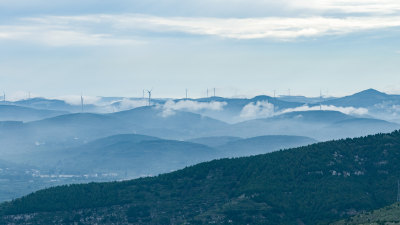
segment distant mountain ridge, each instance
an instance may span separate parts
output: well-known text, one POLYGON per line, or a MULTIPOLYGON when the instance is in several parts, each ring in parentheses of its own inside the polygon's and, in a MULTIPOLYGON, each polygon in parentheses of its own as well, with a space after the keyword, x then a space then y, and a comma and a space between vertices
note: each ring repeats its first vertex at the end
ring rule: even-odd
POLYGON ((78 147, 46 153, 43 157, 47 157, 55 163, 55 169, 81 174, 88 173, 115 173, 119 177, 123 176, 128 177, 137 177, 145 175, 153 175, 178 169, 191 165, 221 157, 216 150, 204 145, 186 142, 171 140, 165 140, 150 136, 131 134, 123 134, 100 139, 78 147))
POLYGON ((311 138, 294 136, 265 136, 238 140, 235 138, 225 142, 217 146, 209 146, 193 142, 187 141, 166 140, 150 136, 134 134, 122 134, 99 139, 77 147, 28 153, 26 155, 29 159, 26 163, 39 166, 42 161, 48 162, 46 168, 56 171, 62 171, 65 173, 80 174, 97 173, 114 173, 117 178, 136 177, 144 174, 153 175, 167 172, 185 167, 193 164, 220 158, 244 156, 267 153, 281 149, 306 145, 317 142, 311 138))
POLYGON ((377 91, 378 90, 372 89, 368 89, 363 91, 356 93, 352 95, 334 99, 321 102, 323 103, 321 104, 327 105, 331 105, 345 107, 362 107, 366 108, 371 107, 377 104, 390 101, 392 104, 396 104, 396 105, 400 104, 400 95, 389 95, 385 93, 377 91))
POLYGON ((50 149, 60 149, 77 146, 97 139, 119 134, 134 133, 168 139, 182 140, 210 136, 231 136, 243 138, 270 135, 306 136, 318 140, 327 140, 366 135, 381 132, 390 132, 396 129, 400 129, 400 124, 369 118, 360 118, 348 115, 335 111, 324 111, 324 110, 291 112, 264 119, 250 120, 235 124, 229 124, 199 114, 175 110, 164 116, 164 109, 154 106, 152 107, 143 107, 115 113, 103 114, 85 113, 67 114, 28 123, 8 123, 0 124, 0 144, 10 147, 2 150, 0 154, 7 154, 7 152, 17 153, 50 149))
MULTIPOLYGON (((235 124, 232 125, 232 129, 223 133, 226 135, 243 137, 245 135, 251 136, 274 135, 281 135, 281 134, 310 137, 320 141, 327 140, 361 136, 382 132, 382 133, 389 132, 400 129, 400 125, 396 123, 392 123, 382 120, 367 118, 360 118, 348 115, 337 111, 321 110, 315 110, 313 111, 301 111, 291 112, 263 119, 250 120, 235 124)), ((215 134, 219 135, 223 132, 215 134)))

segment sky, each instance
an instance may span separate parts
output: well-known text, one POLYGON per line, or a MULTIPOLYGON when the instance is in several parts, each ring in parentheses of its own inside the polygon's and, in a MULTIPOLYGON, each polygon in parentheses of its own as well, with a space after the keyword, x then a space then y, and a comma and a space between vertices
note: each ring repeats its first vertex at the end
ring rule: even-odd
POLYGON ((205 97, 208 89, 210 94, 215 87, 216 94, 223 97, 240 96, 251 96, 263 94, 292 95, 318 96, 322 90, 323 95, 342 96, 370 88, 390 93, 400 94, 400 1, 396 0, 175 0, 116 0, 112 1, 94 0, 79 1, 75 0, 0 0, 0 91, 6 92, 8 96, 23 97, 30 91, 33 95, 50 97, 77 94, 96 96, 124 96, 141 97, 144 89, 153 89, 153 97, 184 97, 187 88, 189 97, 205 97))

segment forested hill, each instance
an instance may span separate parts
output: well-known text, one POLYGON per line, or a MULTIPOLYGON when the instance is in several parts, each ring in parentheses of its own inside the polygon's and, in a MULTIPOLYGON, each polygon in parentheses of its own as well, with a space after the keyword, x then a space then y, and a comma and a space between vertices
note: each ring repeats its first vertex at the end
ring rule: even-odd
POLYGON ((129 181, 108 183, 97 183, 63 186, 42 190, 19 199, 1 205, 2 223, 29 223, 51 224, 77 222, 88 224, 96 223, 101 224, 119 223, 150 224, 206 224, 210 223, 223 224, 326 224, 355 215, 361 212, 377 209, 395 202, 397 193, 397 180, 400 174, 400 131, 391 133, 320 143, 298 148, 250 157, 216 160, 155 177, 143 178, 129 181))

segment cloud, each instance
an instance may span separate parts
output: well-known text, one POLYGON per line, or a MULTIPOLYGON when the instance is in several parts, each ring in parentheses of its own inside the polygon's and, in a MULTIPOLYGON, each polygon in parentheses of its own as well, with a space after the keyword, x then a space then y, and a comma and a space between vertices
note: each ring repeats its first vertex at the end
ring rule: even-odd
POLYGON ((302 38, 311 38, 332 35, 342 35, 357 32, 396 27, 400 27, 400 16, 392 15, 337 17, 309 16, 305 17, 270 17, 236 18, 194 17, 163 17, 147 15, 129 14, 93 14, 77 16, 48 16, 20 19, 17 24, 0 26, 0 40, 14 40, 32 42, 53 46, 63 46, 78 45, 88 46, 137 44, 146 43, 140 40, 151 34, 161 37, 170 33, 181 33, 204 36, 212 36, 231 39, 270 39, 284 41, 302 38))
POLYGON ((287 109, 280 111, 279 114, 287 113, 291 112, 302 111, 311 111, 323 109, 322 110, 338 111, 341 112, 345 114, 352 115, 357 115, 359 116, 368 114, 368 109, 364 108, 346 107, 339 107, 331 105, 322 105, 320 109, 320 107, 321 106, 313 106, 311 107, 307 105, 306 105, 298 107, 287 109))
POLYGON ((175 102, 175 101, 170 100, 165 103, 165 104, 161 106, 162 110, 162 115, 163 117, 167 117, 175 114, 175 111, 183 111, 196 112, 204 110, 219 111, 223 110, 223 107, 227 105, 227 103, 225 102, 219 102, 215 101, 207 102, 200 102, 188 100, 184 100, 175 102))
POLYGON ((108 33, 98 33, 96 32, 92 33, 89 31, 84 29, 80 30, 72 26, 52 26, 33 24, 26 24, 28 25, 0 26, 0 40, 10 40, 36 43, 55 47, 68 46, 89 46, 112 45, 125 45, 140 44, 144 42, 133 39, 117 37, 115 35, 108 33))
POLYGON ((240 113, 240 117, 244 119, 248 119, 263 118, 270 117, 274 115, 274 105, 266 101, 257 101, 256 103, 252 102, 248 104, 243 107, 240 113))
POLYGON ((307 9, 318 11, 329 11, 343 13, 361 13, 384 14, 392 14, 396 13, 400 11, 400 2, 397 0, 288 0, 287 3, 289 7, 307 9))
POLYGON ((391 14, 399 11, 399 0, 283 0, 279 1, 273 0, 178 0, 128 0, 100 1, 88 0, 84 1, 70 0, 59 0, 55 1, 37 0, 20 0, 16 1, 6 0, 0 2, 0 12, 2 10, 9 13, 14 11, 23 12, 35 12, 42 15, 46 12, 51 12, 54 14, 64 14, 82 12, 91 13, 100 12, 104 13, 111 12, 125 11, 150 14, 169 15, 179 15, 214 16, 227 15, 236 17, 267 15, 271 12, 277 14, 283 14, 287 11, 304 15, 306 13, 324 13, 328 12, 337 13, 363 13, 386 14, 391 14))
POLYGON ((394 116, 398 116, 400 113, 400 105, 393 103, 395 102, 389 101, 384 101, 384 102, 377 104, 375 104, 373 109, 376 110, 390 114, 392 114, 394 116))

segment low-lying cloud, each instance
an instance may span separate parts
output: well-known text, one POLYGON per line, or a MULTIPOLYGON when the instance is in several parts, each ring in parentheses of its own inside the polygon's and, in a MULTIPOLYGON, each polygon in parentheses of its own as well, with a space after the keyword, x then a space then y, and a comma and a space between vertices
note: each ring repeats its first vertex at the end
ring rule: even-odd
POLYGON ((38 24, 30 22, 24 25, 0 26, 0 40, 6 40, 21 41, 57 47, 68 46, 88 46, 111 45, 129 45, 143 43, 132 38, 127 38, 117 37, 116 35, 106 31, 95 31, 97 32, 90 31, 90 27, 76 27, 70 24, 58 25, 54 25, 38 24))
POLYGON ((333 111, 338 111, 345 114, 351 115, 355 115, 360 116, 368 114, 368 109, 364 108, 346 107, 339 107, 331 105, 311 106, 313 107, 307 106, 309 105, 305 105, 299 107, 286 109, 279 112, 279 114, 287 113, 291 112, 304 111, 326 110, 333 111))
POLYGON ((219 102, 215 101, 207 102, 200 102, 188 100, 183 100, 175 102, 175 101, 170 100, 161 106, 159 106, 162 110, 162 115, 163 117, 167 117, 175 114, 175 111, 183 111, 196 112, 205 110, 216 111, 220 111, 228 104, 225 102, 219 102))
POLYGON ((345 114, 351 115, 362 116, 368 114, 369 110, 365 108, 345 107, 339 107, 331 105, 311 106, 306 105, 298 107, 281 110, 278 111, 274 106, 274 105, 266 101, 259 101, 255 103, 252 102, 243 107, 240 113, 240 118, 245 119, 251 119, 264 118, 273 117, 273 116, 291 112, 307 111, 324 110, 334 111, 338 111, 345 114))
POLYGON ((240 113, 240 118, 246 119, 250 119, 263 118, 270 117, 274 115, 274 105, 266 101, 257 101, 256 103, 252 102, 244 106, 240 113))

